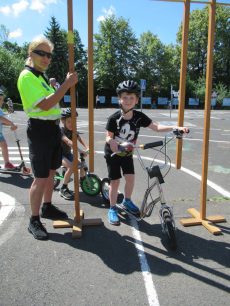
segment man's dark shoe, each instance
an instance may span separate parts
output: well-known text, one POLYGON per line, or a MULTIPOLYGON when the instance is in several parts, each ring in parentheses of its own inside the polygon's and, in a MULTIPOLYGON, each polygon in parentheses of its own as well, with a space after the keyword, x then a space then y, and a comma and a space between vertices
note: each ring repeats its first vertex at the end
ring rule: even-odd
POLYGON ((55 206, 51 204, 48 208, 44 208, 44 205, 41 209, 41 214, 39 215, 43 218, 48 218, 61 219, 68 218, 68 215, 66 213, 55 206))
POLYGON ((48 237, 49 237, 45 227, 43 225, 40 221, 35 221, 32 223, 31 224, 31 220, 28 227, 28 231, 33 234, 33 235, 35 239, 44 240, 48 239, 48 237))

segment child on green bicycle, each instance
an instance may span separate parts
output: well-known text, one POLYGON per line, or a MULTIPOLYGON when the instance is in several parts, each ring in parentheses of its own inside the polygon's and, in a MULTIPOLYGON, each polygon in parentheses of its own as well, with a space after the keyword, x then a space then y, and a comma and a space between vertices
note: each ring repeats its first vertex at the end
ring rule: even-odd
MULTIPOLYGON (((72 136, 72 128, 71 111, 71 107, 64 109, 61 112, 61 120, 63 124, 63 127, 61 127, 61 134, 62 142, 61 140, 62 150, 62 165, 68 169, 65 173, 64 177, 63 184, 59 192, 60 196, 67 200, 71 200, 73 197, 73 192, 68 189, 68 183, 74 169, 73 166, 73 155, 71 152, 71 148, 73 147, 72 136)), ((84 158, 85 156, 86 158, 89 148, 88 146, 81 136, 77 133, 77 140, 86 148, 86 152, 78 148, 79 152, 84 154, 84 158)), ((84 171, 81 167, 80 172, 80 181, 83 177, 84 175, 84 171)), ((76 112, 76 116, 78 116, 77 110, 76 112)), ((81 162, 79 158, 77 162, 81 162)))
POLYGON ((123 200, 122 204, 131 214, 139 214, 139 209, 134 204, 131 199, 131 196, 133 191, 135 178, 134 171, 133 154, 132 150, 117 154, 111 157, 112 152, 118 152, 118 144, 125 142, 131 142, 136 144, 140 128, 141 127, 147 127, 155 132, 170 132, 174 127, 184 132, 188 132, 187 127, 180 127, 159 125, 155 123, 147 116, 143 113, 133 109, 137 103, 141 93, 141 88, 136 82, 127 80, 119 84, 117 88, 118 99, 121 109, 109 117, 106 127, 107 132, 104 153, 107 165, 108 172, 108 176, 110 180, 109 199, 110 197, 109 223, 115 225, 119 225, 119 219, 117 215, 118 211, 116 205, 117 194, 121 176, 121 168, 125 179, 125 197, 123 200))

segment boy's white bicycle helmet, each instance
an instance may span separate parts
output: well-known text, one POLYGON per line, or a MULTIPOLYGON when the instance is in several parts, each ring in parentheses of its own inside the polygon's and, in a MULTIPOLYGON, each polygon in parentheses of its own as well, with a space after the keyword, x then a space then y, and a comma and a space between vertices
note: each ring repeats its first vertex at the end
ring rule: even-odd
POLYGON ((137 94, 135 95, 139 98, 141 94, 141 89, 140 87, 136 82, 128 80, 129 81, 124 81, 118 85, 117 89, 116 90, 117 94, 120 95, 120 93, 125 92, 137 94))
MULTIPOLYGON (((71 107, 69 107, 67 108, 62 110, 61 113, 61 119, 65 119, 71 117, 71 107)), ((78 113, 76 110, 76 117, 78 117, 78 113)))

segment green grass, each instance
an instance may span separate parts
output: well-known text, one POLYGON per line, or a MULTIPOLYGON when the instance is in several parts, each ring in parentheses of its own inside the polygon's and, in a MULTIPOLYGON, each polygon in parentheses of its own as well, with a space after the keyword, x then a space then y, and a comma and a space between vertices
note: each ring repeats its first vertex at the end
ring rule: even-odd
POLYGON ((177 199, 173 199, 172 201, 178 202, 179 201, 195 201, 195 199, 189 198, 187 199, 181 198, 177 199))
POLYGON ((210 199, 208 198, 205 200, 210 201, 218 201, 216 202, 226 201, 230 200, 230 198, 228 197, 214 197, 210 199))

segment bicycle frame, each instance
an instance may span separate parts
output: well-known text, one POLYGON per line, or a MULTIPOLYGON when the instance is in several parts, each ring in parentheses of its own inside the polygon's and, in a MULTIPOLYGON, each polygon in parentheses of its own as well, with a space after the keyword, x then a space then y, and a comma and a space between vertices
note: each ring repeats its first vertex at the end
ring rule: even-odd
MULTIPOLYGON (((169 133, 165 137, 165 142, 161 141, 150 143, 143 145, 135 146, 133 143, 127 142, 119 145, 119 152, 125 152, 125 146, 131 146, 136 151, 138 159, 142 167, 148 174, 150 179, 154 177, 154 181, 151 184, 146 190, 143 199, 140 210, 140 214, 135 216, 121 206, 117 204, 118 208, 122 209, 124 211, 131 217, 137 221, 139 221, 146 217, 149 217, 152 213, 154 206, 159 202, 161 203, 161 207, 158 209, 158 213, 160 220, 163 232, 167 232, 168 230, 165 225, 164 214, 167 213, 171 218, 174 229, 176 229, 175 222, 173 216, 173 207, 167 206, 165 200, 163 190, 160 182, 163 178, 163 176, 157 177, 156 173, 161 174, 160 169, 161 169, 167 166, 167 143, 175 138, 182 138, 181 134, 176 130, 169 133), (157 168, 156 171, 152 171, 154 167, 146 167, 139 153, 138 149, 145 149, 152 148, 161 146, 156 155, 153 159, 151 166, 156 157, 160 152, 165 155, 165 161, 163 165, 159 166, 154 166, 159 168, 159 172, 157 168), (158 192, 158 197, 153 200, 147 205, 147 201, 150 194, 152 190, 156 185, 158 192), (170 139, 166 139, 171 135, 175 135, 170 139), (164 147, 164 154, 162 151, 164 147)), ((112 156, 117 153, 117 152, 112 154, 112 156)))

